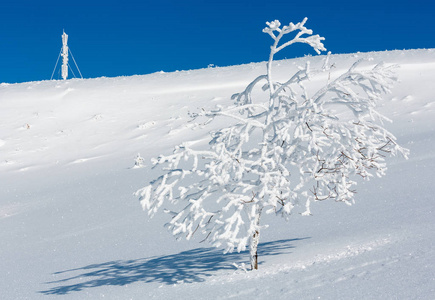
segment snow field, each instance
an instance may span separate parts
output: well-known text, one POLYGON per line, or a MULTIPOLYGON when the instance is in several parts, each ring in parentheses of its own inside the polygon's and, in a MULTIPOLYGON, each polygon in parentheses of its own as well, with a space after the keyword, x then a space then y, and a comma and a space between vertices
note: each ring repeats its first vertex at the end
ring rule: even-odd
MULTIPOLYGON (((358 184, 355 206, 349 207, 339 203, 315 203, 311 217, 294 216, 289 222, 267 215, 271 227, 263 230, 260 242, 260 270, 247 273, 231 264, 249 264, 247 253, 222 255, 222 251, 199 243, 198 239, 176 242, 162 226, 168 221, 166 214, 149 220, 132 194, 154 177, 153 171, 146 168, 133 169, 135 156, 140 153, 148 167, 150 157, 171 153, 172 147, 183 141, 206 138, 209 128, 194 130, 188 114, 204 107, 210 108, 217 104, 226 105, 233 93, 240 92, 253 78, 265 72, 265 63, 129 77, 33 82, 19 84, 0 84, 0 258, 0 299, 174 299, 239 299, 247 297, 286 299, 430 299, 435 292, 435 277, 433 180, 435 167, 435 50, 418 50, 332 55, 331 62, 336 66, 332 71, 312 80, 313 89, 340 74, 358 58, 371 56, 375 60, 398 65, 397 74, 399 80, 379 110, 394 122, 385 125, 411 153, 409 160, 389 158, 387 176, 358 184)), ((324 55, 276 62, 276 77, 284 79, 307 60, 321 66, 324 55)))

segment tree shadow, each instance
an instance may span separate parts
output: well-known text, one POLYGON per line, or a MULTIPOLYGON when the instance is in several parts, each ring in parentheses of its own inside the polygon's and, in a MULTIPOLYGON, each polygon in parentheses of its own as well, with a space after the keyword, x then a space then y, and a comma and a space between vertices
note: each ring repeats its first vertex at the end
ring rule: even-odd
MULTIPOLYGON (((133 260, 121 260, 89 265, 84 267, 57 272, 53 274, 62 276, 68 274, 68 278, 58 280, 45 283, 45 284, 56 285, 50 289, 38 292, 47 295, 60 295, 95 287, 108 286, 121 286, 136 282, 144 282, 146 283, 155 282, 169 285, 182 282, 186 283, 199 282, 205 281, 206 277, 212 276, 216 271, 227 270, 235 270, 233 263, 240 264, 249 259, 249 255, 246 251, 238 253, 230 253, 223 255, 221 250, 214 248, 198 248, 171 255, 137 259, 133 260)), ((290 249, 294 248, 293 243, 308 238, 296 238, 263 243, 259 244, 259 253, 260 265, 263 257, 271 256, 286 253, 290 253, 290 249)))

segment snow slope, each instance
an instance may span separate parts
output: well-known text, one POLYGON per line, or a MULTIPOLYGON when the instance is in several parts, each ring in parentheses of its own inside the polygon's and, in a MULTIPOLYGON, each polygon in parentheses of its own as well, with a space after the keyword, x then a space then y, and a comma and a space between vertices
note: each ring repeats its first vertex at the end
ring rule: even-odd
MULTIPOLYGON (((260 247, 260 270, 247 273, 236 269, 231 263, 248 263, 247 253, 221 255, 222 251, 194 241, 175 241, 162 226, 167 220, 166 214, 149 220, 133 194, 155 176, 149 168, 133 168, 136 155, 140 153, 147 165, 151 157, 170 152, 173 146, 183 141, 207 137, 207 130, 193 130, 188 114, 204 107, 210 108, 217 104, 231 104, 231 95, 242 90, 252 79, 265 72, 265 63, 128 77, 59 81, 47 81, 0 85, 0 299, 174 299, 241 299, 247 297, 285 299, 432 299, 435 292, 435 227, 433 187, 435 171, 435 49, 335 55, 331 56, 332 72, 313 79, 312 88, 326 83, 328 75, 333 79, 360 57, 373 57, 371 64, 381 61, 401 66, 397 71, 399 81, 379 109, 394 122, 386 125, 398 138, 399 143, 411 150, 410 159, 390 158, 387 176, 359 184, 356 204, 352 207, 332 202, 313 204, 311 217, 294 216, 288 223, 271 215, 266 221, 272 225, 262 233, 260 247)), ((324 55, 276 62, 276 77, 284 79, 308 59, 314 65, 322 65, 324 55)))

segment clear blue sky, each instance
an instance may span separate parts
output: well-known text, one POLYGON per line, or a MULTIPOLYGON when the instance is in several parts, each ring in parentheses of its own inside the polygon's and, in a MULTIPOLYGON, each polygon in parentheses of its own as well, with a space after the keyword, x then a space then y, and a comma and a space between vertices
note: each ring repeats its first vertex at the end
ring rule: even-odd
MULTIPOLYGON (((366 0, 362 1, 344 0, 283 1, 231 0, 208 1, 194 0, 177 1, 173 0, 122 0, 88 1, 1 0, 0 11, 0 82, 10 83, 50 79, 55 64, 61 47, 61 36, 63 29, 69 36, 69 45, 84 77, 89 78, 104 76, 108 77, 152 73, 162 70, 167 72, 203 68, 210 64, 225 66, 267 60, 271 38, 262 32, 266 21, 277 19, 282 23, 297 22, 308 16, 307 27, 326 38, 325 47, 333 53, 342 53, 421 48, 435 48, 435 0, 366 0)), ((279 58, 291 58, 315 53, 305 45, 284 51, 279 58)))

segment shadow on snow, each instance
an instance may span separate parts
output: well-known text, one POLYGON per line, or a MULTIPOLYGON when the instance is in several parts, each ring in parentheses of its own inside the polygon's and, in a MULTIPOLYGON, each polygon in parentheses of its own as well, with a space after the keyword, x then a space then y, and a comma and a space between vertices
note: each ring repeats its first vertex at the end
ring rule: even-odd
MULTIPOLYGON (((121 286, 136 282, 156 282, 164 284, 173 284, 183 282, 188 283, 205 281, 205 277, 212 276, 215 271, 229 270, 236 270, 232 263, 240 264, 250 257, 247 251, 236 253, 230 253, 223 255, 221 250, 214 248, 198 248, 193 250, 185 251, 171 255, 131 260, 122 260, 90 265, 80 268, 57 272, 53 275, 70 274, 70 277, 46 283, 47 284, 58 285, 50 289, 39 292, 47 295, 56 294, 60 295, 75 292, 94 287, 109 286, 121 286), (78 271, 79 275, 72 275, 78 271)), ((297 238, 261 243, 258 251, 260 263, 262 258, 269 256, 277 255, 290 252, 289 249, 294 248, 293 242, 307 238, 297 238)))

